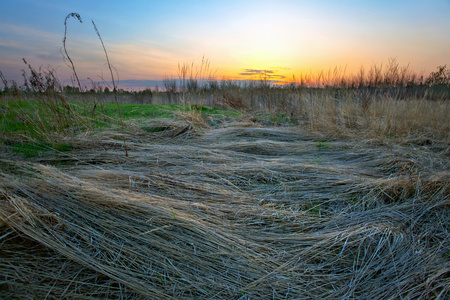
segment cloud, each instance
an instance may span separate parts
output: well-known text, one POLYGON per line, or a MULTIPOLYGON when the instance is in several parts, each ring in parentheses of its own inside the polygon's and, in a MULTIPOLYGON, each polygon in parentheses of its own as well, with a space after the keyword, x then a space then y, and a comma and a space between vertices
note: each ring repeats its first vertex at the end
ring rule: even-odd
POLYGON ((34 54, 36 55, 34 56, 43 61, 54 62, 60 62, 62 58, 62 56, 60 52, 58 51, 51 51, 53 52, 49 52, 43 53, 45 52, 34 54))
POLYGON ((279 70, 275 70, 255 69, 244 69, 244 72, 239 73, 239 75, 244 76, 250 76, 265 77, 269 79, 270 80, 281 79, 285 79, 286 77, 287 76, 277 74, 275 73, 279 70))
POLYGON ((276 72, 271 70, 257 69, 242 69, 245 71, 241 73, 238 73, 243 76, 247 76, 262 75, 274 74, 276 72))

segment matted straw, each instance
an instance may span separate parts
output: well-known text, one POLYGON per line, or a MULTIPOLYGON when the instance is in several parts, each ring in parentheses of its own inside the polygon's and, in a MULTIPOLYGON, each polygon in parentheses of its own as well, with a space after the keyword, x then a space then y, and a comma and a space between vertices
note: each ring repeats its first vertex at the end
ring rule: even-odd
MULTIPOLYGON (((171 135, 136 130, 127 136, 129 157, 122 156, 121 142, 114 133, 102 132, 95 139, 82 137, 71 142, 77 146, 70 154, 30 159, 26 162, 4 150, 0 159, 0 252, 2 298, 92 298, 217 299, 362 298, 385 299, 448 298, 450 294, 450 246, 448 222, 450 218, 449 177, 449 161, 444 152, 430 150, 427 145, 390 144, 368 141, 328 140, 293 129, 233 127, 171 135)), ((184 128, 181 123, 173 128, 184 128)))

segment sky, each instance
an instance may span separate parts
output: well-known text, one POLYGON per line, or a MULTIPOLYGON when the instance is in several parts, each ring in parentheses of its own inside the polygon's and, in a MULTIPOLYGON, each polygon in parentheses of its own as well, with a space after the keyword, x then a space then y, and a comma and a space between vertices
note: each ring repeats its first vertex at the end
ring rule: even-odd
POLYGON ((256 0, 199 1, 193 0, 126 1, 82 0, 5 0, 0 7, 0 69, 6 78, 22 83, 22 69, 26 68, 23 58, 34 67, 53 67, 62 80, 69 80, 72 74, 61 54, 65 17, 72 12, 80 14, 83 24, 73 17, 67 20, 67 49, 81 79, 97 81, 110 79, 103 49, 92 24, 93 19, 101 35, 111 63, 114 67, 121 82, 130 86, 146 84, 146 79, 159 81, 165 78, 178 78, 179 66, 187 65, 196 72, 219 79, 258 79, 264 74, 269 75, 271 80, 288 81, 293 75, 298 78, 300 74, 313 74, 338 68, 347 73, 357 72, 362 66, 367 69, 371 66, 385 64, 392 59, 418 73, 427 75, 441 65, 450 64, 450 0, 380 0, 376 1, 324 0, 280 0, 276 1, 256 0))

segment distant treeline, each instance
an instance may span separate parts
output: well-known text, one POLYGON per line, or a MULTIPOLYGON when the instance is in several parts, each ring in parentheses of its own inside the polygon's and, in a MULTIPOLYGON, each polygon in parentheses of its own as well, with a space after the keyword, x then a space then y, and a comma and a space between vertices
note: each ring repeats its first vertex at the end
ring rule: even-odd
MULTIPOLYGON (((122 89, 115 90, 118 94, 135 95, 139 98, 150 97, 154 94, 165 93, 171 101, 177 94, 184 93, 192 94, 203 93, 212 93, 229 90, 240 90, 265 92, 272 91, 310 91, 316 93, 324 92, 328 94, 336 94, 337 99, 342 92, 354 91, 365 97, 389 96, 394 99, 421 98, 435 100, 442 99, 446 100, 450 98, 450 71, 446 65, 439 66, 436 72, 432 72, 427 76, 419 76, 405 67, 400 67, 395 60, 390 60, 386 67, 374 65, 367 71, 361 68, 358 74, 345 75, 341 69, 336 68, 332 71, 320 72, 316 75, 309 74, 292 77, 290 81, 279 82, 263 77, 257 80, 230 80, 225 78, 220 80, 210 76, 205 76, 206 72, 193 72, 194 66, 184 65, 177 77, 163 78, 163 87, 148 88, 138 91, 129 91, 122 89)), ((95 82, 91 80, 90 86, 83 86, 82 91, 74 85, 62 85, 58 79, 55 70, 49 67, 36 69, 27 63, 28 70, 22 72, 24 82, 21 86, 15 81, 6 79, 0 69, 0 77, 3 87, 0 91, 0 96, 39 93, 92 94, 107 94, 113 92, 113 87, 106 82, 95 82)))

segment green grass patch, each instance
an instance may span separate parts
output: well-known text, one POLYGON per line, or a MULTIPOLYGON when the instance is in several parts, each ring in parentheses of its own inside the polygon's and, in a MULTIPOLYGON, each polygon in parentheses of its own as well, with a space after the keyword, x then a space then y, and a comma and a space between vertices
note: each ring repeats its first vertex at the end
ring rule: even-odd
MULTIPOLYGON (((193 111, 198 112, 202 112, 205 116, 210 115, 215 115, 220 114, 220 115, 237 117, 240 112, 198 105, 194 105, 168 104, 161 105, 145 104, 137 104, 125 103, 120 105, 121 112, 123 120, 140 119, 153 119, 176 118, 178 112, 189 112, 193 111)), ((107 103, 104 107, 104 113, 112 118, 119 119, 119 113, 117 109, 117 104, 113 103, 107 103)))
POLYGON ((324 141, 321 141, 317 143, 316 146, 317 148, 326 150, 331 148, 330 144, 328 142, 324 141))
POLYGON ((29 137, 34 138, 42 139, 42 135, 44 135, 48 132, 52 132, 56 131, 61 132, 72 128, 76 125, 80 125, 80 123, 75 121, 78 108, 75 105, 65 106, 60 102, 29 100, 10 100, 8 101, 0 102, 0 110, 3 118, 0 122, 0 130, 6 133, 19 132, 29 137))
MULTIPOLYGON (((70 145, 59 142, 59 136, 69 136, 84 130, 101 129, 113 125, 115 120, 120 120, 119 112, 116 103, 100 103, 73 101, 68 102, 55 100, 39 99, 37 100, 12 100, 0 102, 0 113, 2 117, 0 121, 0 130, 4 135, 3 143, 12 147, 13 151, 21 154, 25 157, 39 157, 50 151, 71 151, 70 145), (16 140, 19 135, 24 142, 11 142, 16 140)), ((183 112, 201 114, 202 119, 212 115, 224 117, 229 116, 238 116, 239 112, 197 105, 192 106, 175 104, 160 105, 123 103, 120 107, 123 120, 132 120, 177 118, 178 114, 183 112)), ((159 132, 169 129, 163 126, 149 127, 142 128, 149 132, 159 132)))
MULTIPOLYGON (((175 113, 181 110, 181 105, 174 104, 162 105, 140 104, 136 104, 124 103, 120 105, 121 114, 124 120, 149 118, 169 118, 174 117, 175 113)), ((112 118, 119 119, 119 113, 117 108, 117 104, 113 103, 106 103, 103 112, 107 115, 112 118)))
MULTIPOLYGON (((87 125, 93 128, 97 128, 108 127, 108 121, 105 117, 106 115, 110 119, 120 120, 119 112, 116 103, 105 103, 98 106, 93 114, 94 103, 87 103, 85 108, 82 102, 78 101, 72 101, 68 102, 73 112, 82 120, 87 118, 90 122, 82 122, 82 124, 76 124, 69 118, 71 117, 67 109, 61 105, 47 106, 40 101, 26 100, 9 100, 11 101, 0 102, 0 107, 3 117, 0 125, 0 129, 4 132, 22 132, 34 138, 38 137, 40 131, 52 131, 57 128, 61 130, 75 125, 80 126, 79 130, 86 129, 87 125)), ((201 112, 202 116, 217 115, 235 117, 239 116, 239 112, 235 111, 198 105, 191 105, 169 104, 161 105, 124 103, 120 105, 121 113, 123 120, 144 119, 155 119, 176 118, 178 113, 183 112, 189 113, 193 111, 197 113, 201 112)))

